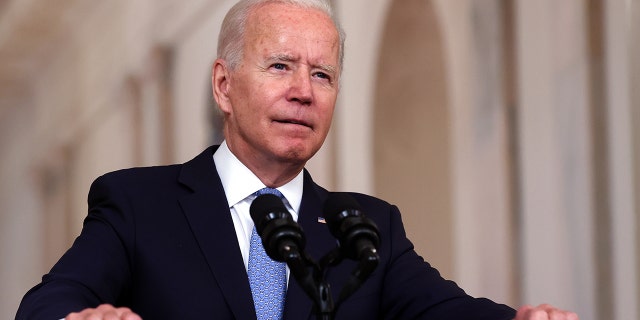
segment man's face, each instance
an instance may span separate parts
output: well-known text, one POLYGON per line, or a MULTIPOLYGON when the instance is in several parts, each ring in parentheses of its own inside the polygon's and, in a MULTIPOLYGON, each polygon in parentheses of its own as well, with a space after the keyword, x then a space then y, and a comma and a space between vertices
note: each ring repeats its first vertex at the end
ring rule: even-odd
POLYGON ((230 148, 240 159, 256 163, 272 162, 302 165, 318 151, 328 133, 338 92, 339 64, 339 38, 337 30, 328 16, 317 10, 311 10, 283 4, 267 4, 250 13, 246 27, 243 57, 235 70, 229 70, 228 81, 221 86, 227 97, 218 102, 226 117, 226 139, 230 148))

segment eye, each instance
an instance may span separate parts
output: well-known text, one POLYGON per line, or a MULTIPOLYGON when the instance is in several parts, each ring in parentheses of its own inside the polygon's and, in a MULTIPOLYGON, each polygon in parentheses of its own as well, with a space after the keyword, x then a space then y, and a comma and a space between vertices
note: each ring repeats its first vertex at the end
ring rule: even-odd
POLYGON ((286 70, 286 65, 282 63, 275 63, 271 65, 271 68, 273 68, 277 70, 286 70))
POLYGON ((313 74, 313 76, 322 79, 331 80, 331 76, 326 73, 322 72, 317 72, 313 74))

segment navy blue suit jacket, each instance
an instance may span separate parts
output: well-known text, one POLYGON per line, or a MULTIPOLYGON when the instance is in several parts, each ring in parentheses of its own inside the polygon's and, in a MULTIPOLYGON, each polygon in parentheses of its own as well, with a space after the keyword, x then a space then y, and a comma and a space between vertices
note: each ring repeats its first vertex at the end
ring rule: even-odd
MULTIPOLYGON (((215 147, 211 147, 191 161, 181 165, 121 170, 101 176, 92 184, 88 199, 89 211, 80 236, 39 284, 26 294, 15 318, 57 320, 71 312, 105 303, 129 307, 145 319, 256 319, 248 280, 226 198, 212 158, 215 147)), ((337 310, 336 319, 470 319, 505 320, 514 318, 514 310, 489 300, 470 297, 453 282, 445 280, 413 250, 413 246, 406 237, 397 207, 376 198, 360 194, 352 194, 361 205, 365 214, 377 223, 381 232, 380 264, 370 278, 337 310)), ((328 192, 313 182, 309 174, 305 171, 303 195, 298 221, 306 234, 307 242, 306 251, 316 260, 333 249, 336 243, 325 225, 317 222, 328 192)), ((291 276, 285 304, 284 319, 314 319, 311 301, 291 276)), ((329 271, 326 276, 336 297, 355 266, 353 261, 345 261, 329 271)))

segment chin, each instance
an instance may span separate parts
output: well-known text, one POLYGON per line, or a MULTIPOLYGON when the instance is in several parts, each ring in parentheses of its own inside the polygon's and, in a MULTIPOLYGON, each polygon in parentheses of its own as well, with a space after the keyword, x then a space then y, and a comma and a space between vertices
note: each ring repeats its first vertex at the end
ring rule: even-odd
POLYGON ((282 160, 293 163, 304 163, 310 159, 317 151, 319 149, 310 148, 307 146, 292 146, 285 148, 281 154, 282 156, 282 160))

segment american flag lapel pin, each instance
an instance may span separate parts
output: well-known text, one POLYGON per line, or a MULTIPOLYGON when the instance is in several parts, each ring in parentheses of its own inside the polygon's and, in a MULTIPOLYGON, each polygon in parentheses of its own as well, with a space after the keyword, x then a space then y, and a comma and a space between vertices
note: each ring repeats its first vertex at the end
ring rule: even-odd
POLYGON ((318 217, 317 222, 319 223, 326 224, 326 222, 325 218, 321 217, 318 217))

